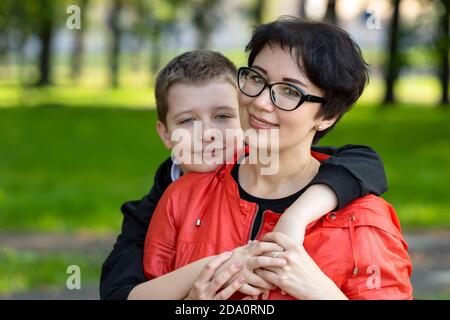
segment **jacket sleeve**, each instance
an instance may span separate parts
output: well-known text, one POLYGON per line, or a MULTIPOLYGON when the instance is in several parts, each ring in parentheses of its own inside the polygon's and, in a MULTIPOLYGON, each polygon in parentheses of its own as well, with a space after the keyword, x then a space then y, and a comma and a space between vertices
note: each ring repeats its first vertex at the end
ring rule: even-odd
POLYGON ((408 246, 401 233, 400 223, 393 207, 383 200, 369 195, 366 201, 357 206, 350 213, 352 219, 348 222, 342 221, 349 234, 346 238, 350 245, 346 247, 353 260, 352 266, 346 272, 348 276, 340 288, 349 299, 366 300, 382 299, 387 300, 407 300, 413 298, 413 290, 411 282, 412 264, 408 252, 408 246))
POLYGON ((351 276, 343 283, 341 289, 348 299, 355 300, 409 300, 413 299, 413 290, 410 278, 412 270, 412 265, 407 250, 403 245, 401 240, 378 228, 365 226, 356 231, 356 241, 363 241, 364 245, 358 251, 359 273, 351 276), (365 232, 364 236, 357 234, 365 232))
POLYGON ((176 243, 178 231, 173 213, 174 213, 172 202, 172 189, 169 187, 162 197, 156 208, 154 215, 147 232, 143 253, 143 262, 144 274, 147 280, 151 280, 174 270, 176 247, 176 243))
POLYGON ((143 250, 146 232, 154 211, 158 202, 165 190, 171 182, 170 173, 172 163, 169 158, 160 166, 155 175, 154 184, 149 193, 140 200, 127 202, 122 205, 121 210, 123 215, 122 230, 111 252, 105 261, 102 266, 100 284, 100 298, 114 300, 126 300, 131 290, 137 285, 146 281, 143 270, 142 259, 143 250))
POLYGON ((377 153, 369 147, 358 145, 346 145, 339 148, 313 146, 313 151, 324 153, 331 156, 323 162, 316 177, 311 181, 310 185, 317 184, 326 184, 336 193, 338 200, 338 205, 337 209, 341 209, 356 199, 369 194, 382 195, 387 189, 387 182, 383 164, 377 153))

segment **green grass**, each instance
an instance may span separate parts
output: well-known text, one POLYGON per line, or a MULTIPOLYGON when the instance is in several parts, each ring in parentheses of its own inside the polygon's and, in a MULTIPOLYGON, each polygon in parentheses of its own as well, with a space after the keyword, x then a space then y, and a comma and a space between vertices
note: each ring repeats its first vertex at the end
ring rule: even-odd
POLYGON ((384 197, 395 206, 404 227, 450 227, 450 195, 448 191, 450 186, 450 128, 448 124, 450 120, 450 110, 406 107, 394 106, 394 110, 382 110, 374 108, 357 108, 350 112, 331 134, 323 140, 322 144, 340 145, 348 143, 370 145, 379 153, 385 164, 389 185, 389 190, 384 197))
POLYGON ((155 113, 151 111, 141 111, 110 109, 84 109, 49 107, 36 108, 11 108, 0 110, 0 151, 0 229, 10 229, 42 231, 75 231, 81 229, 92 229, 98 231, 118 232, 121 218, 119 207, 123 201, 139 197, 147 192, 152 184, 153 174, 157 167, 168 155, 155 132, 155 113))
POLYGON ((100 266, 101 262, 98 257, 83 255, 76 255, 68 253, 45 253, 45 254, 32 251, 18 251, 10 249, 0 249, 0 281, 0 295, 5 296, 25 292, 31 289, 36 290, 49 292, 66 290, 66 280, 71 274, 66 273, 68 265, 77 265, 80 269, 80 278, 81 290, 87 284, 91 285, 98 284, 98 280, 100 275, 100 266))
MULTIPOLYGON (((81 230, 117 233, 121 222, 120 206, 125 200, 138 198, 147 192, 152 184, 153 175, 157 167, 168 155, 158 138, 154 129, 156 118, 154 110, 138 110, 99 108, 78 108, 50 106, 44 106, 33 108, 12 108, 0 109, 0 229, 19 230, 73 232, 81 230)), ((327 145, 366 144, 377 150, 384 161, 389 182, 389 190, 384 197, 396 207, 404 227, 450 227, 450 142, 450 112, 428 108, 406 107, 384 110, 368 106, 357 106, 322 143, 327 145)))

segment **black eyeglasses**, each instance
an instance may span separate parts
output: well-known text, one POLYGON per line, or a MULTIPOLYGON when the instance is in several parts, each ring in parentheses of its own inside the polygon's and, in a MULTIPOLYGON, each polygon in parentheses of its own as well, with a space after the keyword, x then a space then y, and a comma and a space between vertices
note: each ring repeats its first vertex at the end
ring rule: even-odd
POLYGON ((246 67, 241 67, 238 71, 238 85, 241 92, 250 97, 257 97, 263 92, 265 88, 269 88, 271 99, 275 106, 282 110, 289 111, 293 111, 302 105, 305 101, 321 103, 325 102, 324 98, 304 93, 303 90, 289 83, 279 82, 270 84, 266 82, 265 78, 253 69, 246 67))

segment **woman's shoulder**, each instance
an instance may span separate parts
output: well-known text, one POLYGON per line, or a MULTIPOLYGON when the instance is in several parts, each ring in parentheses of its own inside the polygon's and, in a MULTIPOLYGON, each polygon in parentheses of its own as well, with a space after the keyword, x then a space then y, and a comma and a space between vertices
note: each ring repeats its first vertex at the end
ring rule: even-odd
POLYGON ((403 235, 402 237, 400 222, 393 206, 381 197, 372 194, 360 198, 354 201, 345 207, 335 212, 333 212, 327 215, 325 221, 325 225, 344 226, 352 225, 356 227, 362 226, 375 227, 391 234, 403 240, 403 235))

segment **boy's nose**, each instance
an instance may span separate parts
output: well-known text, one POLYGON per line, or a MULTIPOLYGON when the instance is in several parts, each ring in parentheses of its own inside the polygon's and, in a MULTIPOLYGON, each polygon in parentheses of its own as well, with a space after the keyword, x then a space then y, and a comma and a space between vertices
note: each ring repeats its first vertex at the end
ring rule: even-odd
POLYGON ((218 138, 221 133, 220 132, 217 128, 213 127, 208 127, 203 130, 203 136, 202 140, 205 142, 210 142, 214 141, 218 138))
POLYGON ((210 142, 214 141, 217 137, 218 132, 216 131, 220 131, 218 129, 214 127, 212 123, 208 121, 201 121, 201 130, 196 132, 196 139, 199 141, 206 142, 210 142))

